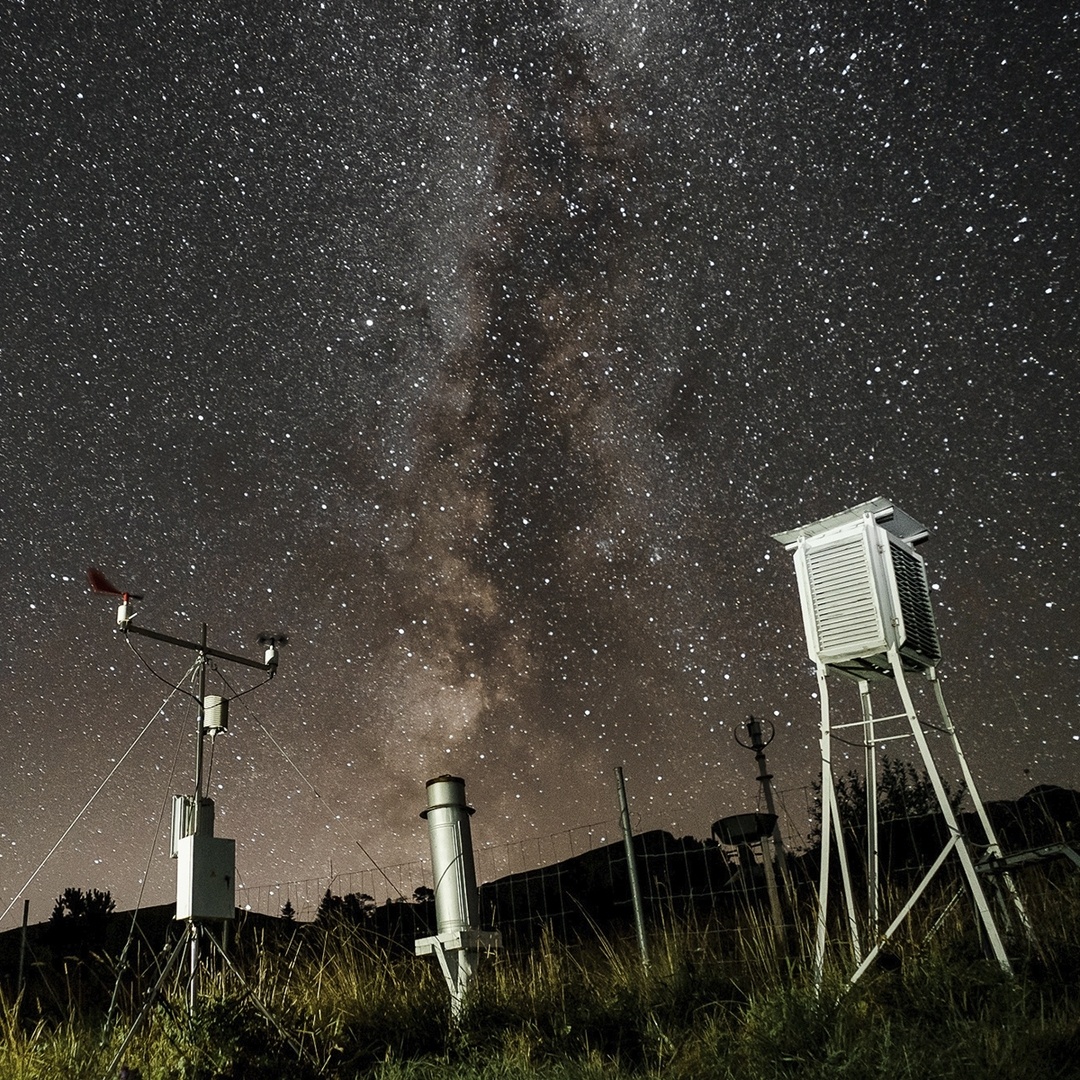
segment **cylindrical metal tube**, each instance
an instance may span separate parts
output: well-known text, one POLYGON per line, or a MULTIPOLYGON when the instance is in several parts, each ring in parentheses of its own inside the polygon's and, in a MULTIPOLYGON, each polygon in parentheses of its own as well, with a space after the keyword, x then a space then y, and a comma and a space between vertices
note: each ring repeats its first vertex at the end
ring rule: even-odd
POLYGON ((478 928, 478 894, 469 818, 474 811, 466 804, 464 780, 458 777, 444 775, 427 781, 428 808, 420 814, 427 820, 432 860, 437 924, 439 934, 478 928))

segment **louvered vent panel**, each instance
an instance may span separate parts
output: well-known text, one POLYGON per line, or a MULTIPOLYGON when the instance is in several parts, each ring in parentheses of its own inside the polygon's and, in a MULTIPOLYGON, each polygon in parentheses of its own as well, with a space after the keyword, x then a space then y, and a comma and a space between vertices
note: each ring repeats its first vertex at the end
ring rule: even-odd
POLYGON ((883 634, 872 576, 861 531, 806 552, 806 563, 813 603, 814 622, 818 640, 818 652, 823 659, 857 656, 868 650, 873 651, 880 648, 883 634))
POLYGON ((893 540, 890 547, 893 566, 904 624, 905 636, 903 648, 906 653, 914 652, 932 664, 938 663, 942 657, 935 625, 924 563, 921 559, 893 540))

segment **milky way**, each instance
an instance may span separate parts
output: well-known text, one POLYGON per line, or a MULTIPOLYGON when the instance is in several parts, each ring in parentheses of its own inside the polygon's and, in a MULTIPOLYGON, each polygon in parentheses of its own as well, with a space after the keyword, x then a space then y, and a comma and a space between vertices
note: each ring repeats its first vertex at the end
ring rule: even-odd
MULTIPOLYGON (((220 835, 235 836, 244 883, 296 880, 352 867, 412 862, 427 856, 419 813, 425 779, 447 771, 466 777, 480 844, 509 843, 615 818, 612 768, 624 764, 636 824, 704 837, 714 818, 755 804, 755 764, 731 737, 750 712, 776 723, 771 762, 796 829, 817 767, 815 681, 806 655, 791 560, 769 535, 882 494, 925 523, 949 703, 986 797, 1013 797, 1036 783, 1079 784, 1078 619, 1069 580, 1078 524, 1076 326, 1077 15, 1055 4, 899 6, 864 13, 795 4, 508 3, 460 5, 329 2, 293 10, 262 3, 87 11, 47 2, 10 10, 0 40, 6 87, 0 105, 0 415, 3 443, 0 535, 10 568, 0 695, 6 770, 0 794, 0 904, 5 908, 169 694, 188 669, 189 653, 115 637, 112 601, 87 591, 87 565, 144 594, 139 623, 172 634, 258 658, 260 630, 289 633, 277 679, 238 701, 210 768, 220 835)), ((158 817, 170 794, 189 789, 194 722, 190 697, 174 696, 29 889, 39 918, 63 886, 108 887, 123 905, 134 903, 148 862, 147 898, 164 903, 173 890, 158 817)), ((259 681, 256 673, 219 664, 209 690, 230 695, 259 681)))

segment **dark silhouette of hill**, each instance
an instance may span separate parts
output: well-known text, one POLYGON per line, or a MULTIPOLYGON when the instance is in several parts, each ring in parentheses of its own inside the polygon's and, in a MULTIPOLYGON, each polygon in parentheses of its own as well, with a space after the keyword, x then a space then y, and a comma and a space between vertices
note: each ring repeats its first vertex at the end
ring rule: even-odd
MULTIPOLYGON (((620 841, 572 857, 551 866, 509 875, 479 887, 482 917, 486 925, 497 927, 521 939, 533 939, 546 927, 571 936, 628 923, 633 919, 629 870, 624 844, 620 841)), ((635 835, 633 845, 646 916, 656 915, 659 910, 682 913, 715 909, 720 899, 731 896, 736 868, 715 841, 703 841, 688 837, 678 839, 666 831, 654 830, 635 835)))
MULTIPOLYGON (((1065 843, 1075 847, 1080 843, 1080 792, 1053 785, 1039 785, 1016 800, 999 800, 986 803, 986 808, 1004 851, 1012 851, 1055 843, 1065 843)), ((964 814, 965 823, 973 815, 964 814)))

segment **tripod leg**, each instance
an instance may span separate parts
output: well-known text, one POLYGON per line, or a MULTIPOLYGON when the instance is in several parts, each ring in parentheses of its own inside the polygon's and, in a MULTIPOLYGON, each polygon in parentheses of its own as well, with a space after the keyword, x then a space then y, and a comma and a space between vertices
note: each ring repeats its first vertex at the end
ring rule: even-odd
POLYGON ((113 1076, 120 1059, 156 1001, 165 982, 182 954, 187 943, 187 932, 179 940, 169 956, 145 1003, 123 1039, 106 1072, 106 1080, 113 1076))
POLYGON ((245 990, 259 1012, 278 1032, 299 1058, 303 1058, 303 1050, 288 1035, 248 983, 242 974, 232 961, 225 950, 213 935, 208 935, 208 939, 214 949, 245 990))

